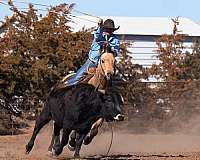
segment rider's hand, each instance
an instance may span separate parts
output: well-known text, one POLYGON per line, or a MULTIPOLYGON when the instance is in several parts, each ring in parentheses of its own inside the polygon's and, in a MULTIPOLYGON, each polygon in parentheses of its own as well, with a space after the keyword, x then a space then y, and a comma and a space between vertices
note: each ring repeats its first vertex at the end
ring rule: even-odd
POLYGON ((98 26, 102 26, 103 24, 103 19, 99 18, 98 22, 97 20, 98 26))
POLYGON ((112 45, 111 50, 114 54, 115 50, 115 49, 112 45))

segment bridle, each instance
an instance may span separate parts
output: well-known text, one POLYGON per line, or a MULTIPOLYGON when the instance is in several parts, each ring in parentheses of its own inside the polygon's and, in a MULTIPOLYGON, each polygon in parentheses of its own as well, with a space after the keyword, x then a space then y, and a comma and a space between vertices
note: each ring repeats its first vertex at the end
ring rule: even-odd
POLYGON ((100 50, 102 50, 98 61, 102 71, 103 71, 104 76, 105 74, 105 72, 102 66, 101 56, 106 53, 110 53, 108 49, 109 45, 108 42, 104 44, 103 43, 103 48, 100 50), (100 61, 100 62, 99 63, 99 61, 100 61))
POLYGON ((108 53, 108 43, 106 43, 105 46, 104 45, 100 55, 98 62, 99 62, 98 65, 99 65, 101 70, 103 73, 101 73, 105 76, 102 78, 98 76, 99 82, 98 86, 95 88, 98 90, 100 86, 101 85, 103 80, 106 80, 107 82, 106 77, 105 71, 102 65, 101 56, 104 54, 108 53))

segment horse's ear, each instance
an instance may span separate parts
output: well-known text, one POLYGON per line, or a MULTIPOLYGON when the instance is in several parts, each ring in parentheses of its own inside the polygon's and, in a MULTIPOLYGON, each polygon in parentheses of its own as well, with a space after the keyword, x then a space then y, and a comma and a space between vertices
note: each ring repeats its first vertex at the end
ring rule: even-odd
POLYGON ((103 46, 103 44, 100 48, 100 55, 102 55, 105 51, 105 50, 103 46))

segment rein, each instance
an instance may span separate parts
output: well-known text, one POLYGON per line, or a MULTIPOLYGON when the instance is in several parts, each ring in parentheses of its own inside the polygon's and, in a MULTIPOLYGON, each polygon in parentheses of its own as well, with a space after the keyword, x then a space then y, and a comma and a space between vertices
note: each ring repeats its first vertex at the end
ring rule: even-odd
MULTIPOLYGON (((99 59, 100 63, 99 61, 100 68, 103 73, 102 75, 104 75, 104 77, 102 78, 98 76, 99 82, 99 83, 96 88, 96 90, 99 90, 99 86, 103 83, 101 82, 106 79, 105 77, 105 72, 102 66, 101 57, 104 53, 107 53, 105 52, 100 55, 99 59)), ((100 73, 99 72, 99 74, 100 74, 100 73)), ((105 88, 105 90, 106 90, 106 89, 105 88)))
POLYGON ((107 157, 111 149, 113 142, 114 133, 112 123, 110 124, 108 123, 109 126, 111 130, 111 137, 110 144, 108 150, 106 154, 107 157))

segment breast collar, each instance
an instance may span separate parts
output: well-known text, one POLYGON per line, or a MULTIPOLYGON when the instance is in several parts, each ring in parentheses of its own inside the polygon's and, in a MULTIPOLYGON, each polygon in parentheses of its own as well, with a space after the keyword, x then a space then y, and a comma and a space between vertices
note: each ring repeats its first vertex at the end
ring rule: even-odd
POLYGON ((114 37, 113 34, 110 35, 108 39, 106 39, 106 35, 104 33, 103 36, 107 42, 108 40, 109 42, 113 40, 114 37))

